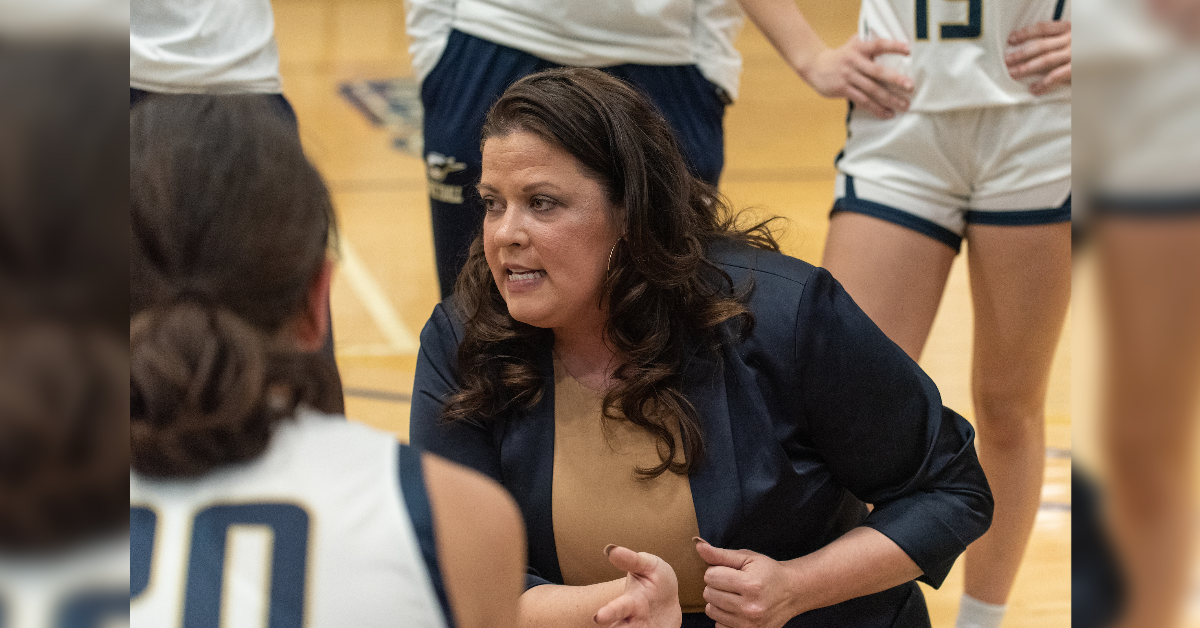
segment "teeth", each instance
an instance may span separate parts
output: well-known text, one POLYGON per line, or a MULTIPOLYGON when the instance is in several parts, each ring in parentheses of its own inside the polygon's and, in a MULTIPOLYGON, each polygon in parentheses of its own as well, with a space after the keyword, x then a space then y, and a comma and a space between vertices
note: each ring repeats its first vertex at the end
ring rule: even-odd
POLYGON ((511 273, 508 277, 508 281, 516 281, 531 280, 537 277, 540 273, 540 271, 526 271, 528 272, 516 273, 517 272, 511 273))

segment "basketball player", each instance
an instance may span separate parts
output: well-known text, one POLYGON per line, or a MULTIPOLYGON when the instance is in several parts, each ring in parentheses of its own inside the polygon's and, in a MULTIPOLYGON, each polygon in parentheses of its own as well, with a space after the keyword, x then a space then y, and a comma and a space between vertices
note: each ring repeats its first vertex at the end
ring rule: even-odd
MULTIPOLYGON (((1071 164, 1070 45, 1069 0, 863 0, 856 39, 846 45, 833 74, 843 96, 852 99, 845 150, 839 157, 836 196, 823 263, 878 325, 914 359, 920 358, 955 256, 966 238, 975 312, 972 386, 981 460, 997 500, 992 529, 968 549, 960 628, 998 626, 1038 509, 1044 464, 1044 403, 1051 361, 1069 301, 1071 164), (863 55, 872 55, 882 71, 870 67, 863 55)), ((803 74, 822 94, 830 91, 803 74)))
POLYGON ((329 414, 331 373, 317 353, 325 336, 332 264, 327 258, 328 239, 335 227, 329 195, 290 126, 261 97, 197 95, 146 99, 130 113, 130 421, 130 615, 135 626, 219 626, 241 618, 262 621, 273 627, 474 627, 514 625, 525 560, 521 519, 509 496, 483 476, 397 443, 392 436, 329 414))
MULTIPOLYGON (((126 4, 129 35, 129 53, 130 109, 149 96, 167 97, 178 94, 258 94, 271 102, 277 114, 298 130, 298 120, 290 101, 283 95, 271 0, 136 0, 126 4)), ((337 369, 333 335, 331 327, 321 351, 333 367, 337 369)), ((336 408, 344 410, 344 403, 336 408)))
MULTIPOLYGON (((1121 584, 1118 622, 1107 623, 1125 628, 1154 628, 1179 625, 1194 594, 1195 433, 1200 392, 1200 190, 1200 40, 1200 3, 1195 0, 1106 0, 1081 5, 1077 19, 1088 36, 1076 51, 1084 93, 1074 122, 1088 142, 1076 164, 1090 198, 1090 238, 1097 264, 1106 350, 1099 396, 1105 522, 1121 572, 1107 575, 1121 584)), ((1081 596, 1072 601, 1075 625, 1084 625, 1090 608, 1104 605, 1081 596)))

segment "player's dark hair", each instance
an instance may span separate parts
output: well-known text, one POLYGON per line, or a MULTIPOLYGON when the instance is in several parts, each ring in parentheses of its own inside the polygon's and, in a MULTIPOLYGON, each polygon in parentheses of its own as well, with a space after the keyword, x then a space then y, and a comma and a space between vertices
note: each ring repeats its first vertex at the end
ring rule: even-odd
MULTIPOLYGON (((719 240, 738 240, 764 249, 779 250, 766 222, 743 228, 717 189, 692 176, 669 125, 645 97, 629 85, 596 69, 554 69, 531 75, 510 86, 490 110, 483 126, 481 143, 516 132, 530 132, 570 153, 603 188, 620 215, 612 216, 623 236, 613 252, 602 298, 608 305, 607 339, 624 361, 615 373, 616 385, 604 395, 605 420, 626 420, 647 430, 660 444, 661 464, 637 472, 647 478, 666 472, 688 473, 704 449, 698 414, 681 392, 683 361, 689 349, 721 343, 717 326, 739 317, 743 333, 753 327, 753 317, 744 304, 751 286, 734 286, 731 278, 709 259, 709 246, 719 240), (682 437, 683 457, 678 461, 674 426, 682 437)), ((529 408, 539 400, 545 386, 537 368, 535 337, 545 332, 512 319, 484 258, 482 238, 475 239, 454 292, 467 325, 458 355, 461 388, 444 406, 443 417, 448 420, 485 420, 517 408, 529 408)))
POLYGON ((304 310, 312 284, 322 269, 335 223, 330 196, 318 172, 305 157, 295 129, 279 115, 267 96, 151 96, 131 110, 129 124, 130 160, 130 382, 131 464, 136 471, 155 476, 196 476, 224 464, 252 459, 265 450, 275 425, 293 415, 299 403, 329 412, 335 409, 333 374, 326 361, 314 354, 296 351, 280 333, 285 324, 304 310))
POLYGON ((103 42, 0 42, 0 231, 0 548, 5 554, 51 550, 128 528, 128 412, 122 385, 127 363, 125 333, 126 268, 124 162, 127 149, 124 83, 128 52, 120 39, 114 44, 103 42))

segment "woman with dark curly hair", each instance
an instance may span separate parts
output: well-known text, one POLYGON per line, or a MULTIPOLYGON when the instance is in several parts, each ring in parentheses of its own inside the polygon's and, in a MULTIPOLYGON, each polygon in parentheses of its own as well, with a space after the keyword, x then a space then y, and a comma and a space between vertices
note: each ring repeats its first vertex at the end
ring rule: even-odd
POLYGON ((482 137, 483 169, 478 189, 487 213, 453 297, 437 307, 422 333, 412 412, 412 442, 487 473, 513 492, 527 523, 530 562, 520 619, 526 626, 912 626, 930 622, 916 579, 939 586, 959 553, 989 526, 992 503, 966 421, 944 406, 932 381, 862 313, 827 272, 781 254, 765 223, 743 229, 714 189, 690 176, 669 127, 644 98, 627 85, 593 69, 558 69, 533 75, 512 85, 488 113, 482 137))
POLYGON ((332 203, 320 175, 306 158, 293 128, 264 96, 150 96, 130 112, 129 265, 130 579, 129 610, 133 625, 217 626, 230 617, 269 617, 270 626, 510 627, 515 619, 521 572, 521 521, 510 499, 492 482, 471 471, 397 443, 394 437, 331 413, 337 402, 330 363, 318 355, 327 331, 330 277, 329 240, 335 227, 332 203))

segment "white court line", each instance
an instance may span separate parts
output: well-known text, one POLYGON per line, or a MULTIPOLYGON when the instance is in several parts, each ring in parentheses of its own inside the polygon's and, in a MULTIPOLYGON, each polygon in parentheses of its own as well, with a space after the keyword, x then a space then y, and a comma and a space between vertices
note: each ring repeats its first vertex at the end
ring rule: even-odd
POLYGON ((376 324, 388 341, 388 353, 399 354, 417 354, 419 344, 416 338, 403 323, 383 289, 343 234, 339 238, 340 259, 339 270, 344 273, 354 291, 376 324))

